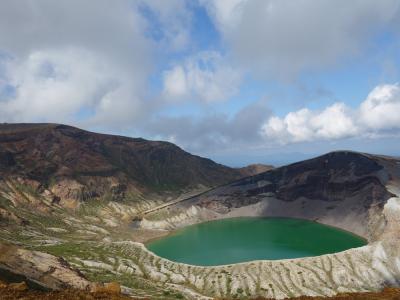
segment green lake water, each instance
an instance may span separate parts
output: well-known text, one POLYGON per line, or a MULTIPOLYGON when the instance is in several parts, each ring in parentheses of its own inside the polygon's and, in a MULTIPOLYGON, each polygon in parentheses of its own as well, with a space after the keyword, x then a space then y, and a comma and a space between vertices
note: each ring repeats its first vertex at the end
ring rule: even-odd
POLYGON ((145 245, 149 250, 160 256, 173 261, 196 265, 204 266, 230 264, 254 260, 272 260, 305 257, 333 253, 365 245, 366 241, 358 236, 336 228, 305 220, 286 218, 256 218, 244 217, 219 220, 189 226, 179 230, 168 236, 151 242, 145 245))

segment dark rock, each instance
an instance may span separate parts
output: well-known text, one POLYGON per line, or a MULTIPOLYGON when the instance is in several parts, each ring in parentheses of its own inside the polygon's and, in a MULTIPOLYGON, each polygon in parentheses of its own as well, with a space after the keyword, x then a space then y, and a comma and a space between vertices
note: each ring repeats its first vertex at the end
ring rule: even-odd
POLYGON ((352 213, 367 222, 366 217, 371 208, 375 214, 379 214, 387 200, 393 196, 385 187, 388 181, 399 176, 399 161, 393 158, 346 151, 337 151, 319 157, 278 168, 253 176, 245 178, 195 197, 183 205, 187 206, 194 205, 202 206, 220 213, 226 213, 233 209, 257 203, 263 200, 272 199, 263 214, 277 216, 302 217, 311 219, 325 213, 338 219, 344 218, 352 213), (295 205, 296 209, 289 210, 287 204, 298 200, 302 201, 295 205))
POLYGON ((61 200, 62 199, 58 196, 56 196, 54 195, 52 199, 52 204, 59 204, 61 200))
POLYGON ((11 167, 15 165, 16 163, 16 161, 15 161, 12 153, 8 151, 3 151, 5 152, 0 152, 0 170, 3 166, 4 168, 9 167, 11 167))

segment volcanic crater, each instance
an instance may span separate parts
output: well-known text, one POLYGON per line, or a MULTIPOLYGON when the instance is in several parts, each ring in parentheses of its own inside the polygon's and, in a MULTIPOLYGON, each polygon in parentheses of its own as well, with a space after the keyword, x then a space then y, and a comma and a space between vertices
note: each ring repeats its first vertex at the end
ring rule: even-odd
POLYGON ((243 170, 229 168, 190 154, 169 143, 98 134, 59 124, 0 124, 0 237, 4 251, 0 255, 0 269, 26 276, 30 280, 46 288, 61 289, 67 287, 88 289, 96 282, 119 281, 124 293, 138 297, 150 297, 154 299, 197 299, 262 297, 280 299, 305 295, 312 296, 330 296, 340 293, 378 291, 388 286, 398 286, 400 282, 400 195, 400 162, 398 158, 345 151, 337 151, 312 159, 254 174, 245 174, 243 170), (307 220, 343 229, 367 239, 367 245, 335 253, 301 258, 290 258, 282 260, 261 260, 213 266, 199 266, 175 262, 159 257, 145 247, 143 243, 189 225, 236 217, 279 217, 307 220))

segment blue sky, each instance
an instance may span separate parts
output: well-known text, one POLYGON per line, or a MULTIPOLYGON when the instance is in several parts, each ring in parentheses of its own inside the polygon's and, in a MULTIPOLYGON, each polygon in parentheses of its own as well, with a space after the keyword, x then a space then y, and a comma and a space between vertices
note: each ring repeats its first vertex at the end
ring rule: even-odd
POLYGON ((116 0, 112 5, 106 0, 71 1, 29 0, 0 2, 0 122, 49 122, 64 123, 90 130, 173 142, 190 152, 212 158, 219 162, 234 166, 259 162, 279 165, 337 149, 346 149, 394 155, 399 155, 400 134, 400 2, 396 0, 362 0, 343 1, 342 5, 326 0, 315 1, 263 0, 116 0))

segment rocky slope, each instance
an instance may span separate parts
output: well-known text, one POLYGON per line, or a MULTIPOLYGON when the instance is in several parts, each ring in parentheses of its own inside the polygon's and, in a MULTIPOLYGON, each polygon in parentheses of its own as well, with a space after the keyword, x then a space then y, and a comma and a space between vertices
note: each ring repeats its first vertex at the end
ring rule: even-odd
MULTIPOLYGON (((394 195, 386 189, 387 184, 399 176, 399 160, 394 158, 344 151, 334 152, 312 159, 275 169, 222 186, 182 203, 178 203, 174 209, 170 209, 174 214, 175 220, 170 222, 165 226, 160 222, 151 222, 152 217, 148 216, 142 226, 153 228, 169 228, 173 223, 175 227, 204 220, 224 217, 241 216, 274 216, 303 218, 317 221, 345 229, 371 239, 377 234, 376 227, 382 226, 382 211, 387 200, 394 195), (198 212, 197 216, 192 216, 179 218, 176 212, 187 212, 191 214, 194 206, 198 212)), ((152 219, 158 220, 155 214, 152 219)))
POLYGON ((123 292, 138 298, 165 299, 194 299, 263 297, 280 299, 304 295, 315 296, 330 296, 340 293, 378 291, 387 286, 400 286, 400 161, 394 158, 350 152, 336 152, 241 179, 237 171, 191 155, 168 143, 148 141, 91 133, 67 126, 43 124, 39 125, 1 125, 0 137, 0 242, 14 250, 0 251, 0 268, 18 270, 30 280, 53 289, 63 288, 64 279, 75 278, 66 283, 73 288, 82 288, 94 282, 120 282, 123 292), (142 242, 181 226, 198 222, 233 216, 284 216, 305 218, 340 227, 362 235, 370 241, 367 246, 333 254, 307 258, 272 261, 259 261, 225 266, 203 267, 175 263, 156 256, 145 248, 142 242), (179 194, 204 190, 217 184, 221 186, 191 198, 173 201, 179 194), (66 262, 65 276, 58 276, 65 265, 59 262, 66 262))
MULTIPOLYGON (((146 239, 152 233, 131 231, 130 222, 144 211, 216 186, 255 172, 254 168, 238 170, 217 164, 210 160, 189 154, 171 143, 150 141, 93 133, 68 126, 53 124, 0 124, 0 240, 8 244, 0 244, 0 269, 4 271, 16 270, 30 281, 39 283, 47 288, 58 289, 66 287, 83 288, 82 282, 89 284, 90 280, 97 281, 99 272, 107 263, 94 260, 104 256, 104 245, 97 249, 90 248, 105 241, 146 239), (60 255, 80 268, 90 279, 76 277, 70 285, 68 271, 64 272, 65 281, 53 277, 65 262, 60 255), (10 244, 21 245, 28 249, 16 248, 10 244), (53 256, 36 250, 58 255, 53 256)), ((164 290, 163 284, 151 283, 140 277, 134 279, 117 279, 123 283, 141 285, 134 290, 138 296, 163 294, 164 290)), ((172 289, 168 298, 173 298, 181 292, 172 289)), ((105 274, 99 278, 101 282, 109 277, 105 274)))
POLYGON ((245 171, 241 171, 218 164, 210 160, 189 154, 173 144, 167 142, 149 141, 139 138, 132 138, 94 133, 63 125, 51 124, 0 124, 0 179, 21 178, 41 194, 45 188, 54 195, 54 201, 71 202, 75 200, 82 201, 94 198, 106 197, 116 201, 133 201, 149 195, 154 198, 161 194, 164 201, 169 196, 176 196, 184 192, 195 190, 202 190, 229 182, 242 176, 245 171))

